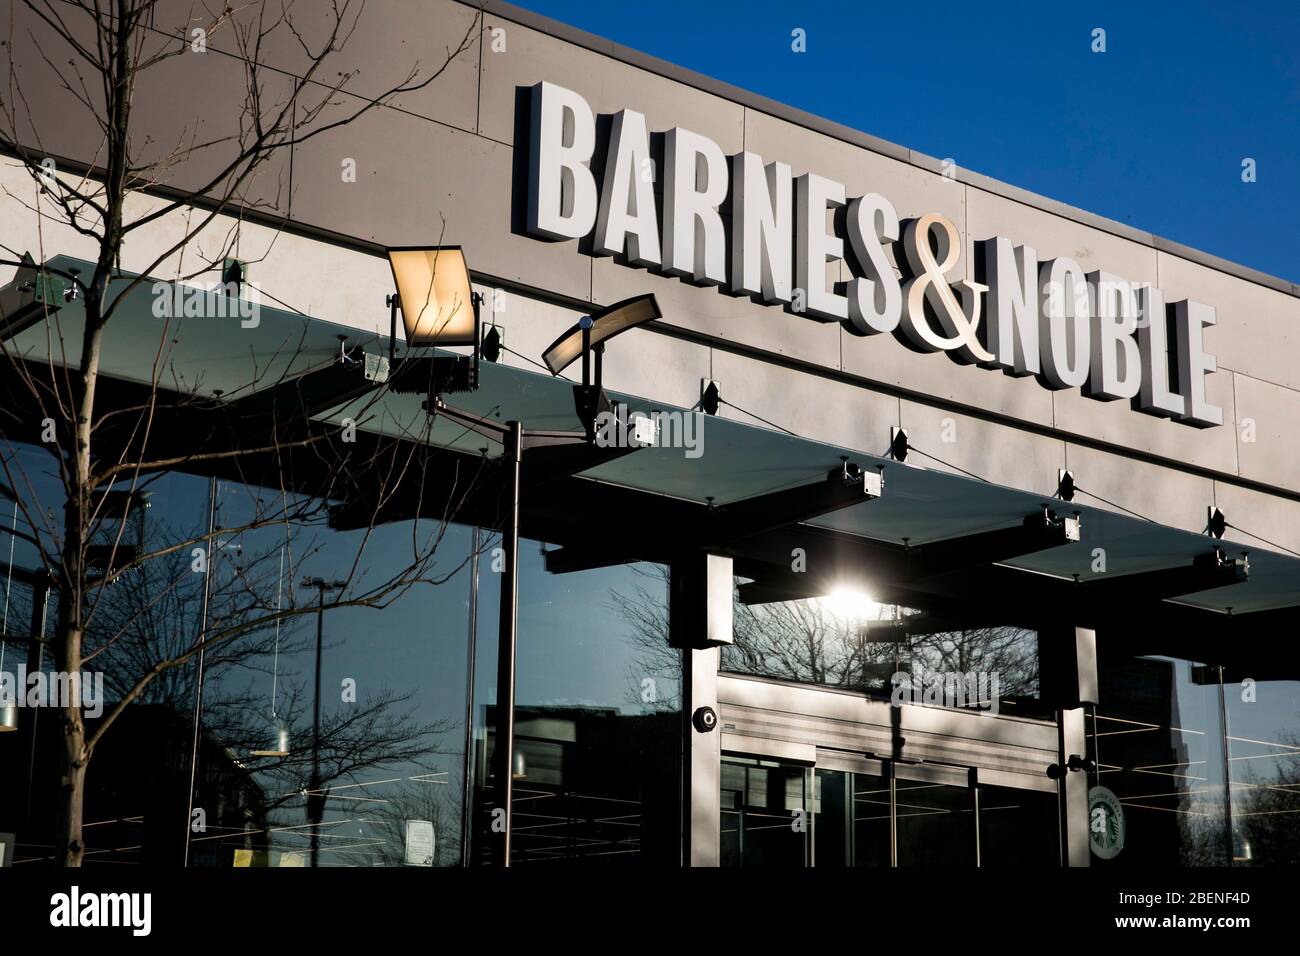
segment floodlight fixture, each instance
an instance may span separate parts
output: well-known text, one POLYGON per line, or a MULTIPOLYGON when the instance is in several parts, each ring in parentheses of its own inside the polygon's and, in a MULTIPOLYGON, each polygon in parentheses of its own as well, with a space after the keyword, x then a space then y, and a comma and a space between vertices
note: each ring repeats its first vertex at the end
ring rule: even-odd
POLYGON ((473 291, 465 255, 461 246, 391 247, 387 253, 397 291, 386 299, 390 309, 390 377, 395 391, 428 390, 431 396, 444 392, 469 391, 477 388, 478 372, 481 297, 473 291), (472 356, 432 357, 404 357, 399 366, 396 359, 397 313, 401 309, 407 349, 471 345, 472 356))
POLYGON ((543 353, 543 360, 554 376, 578 359, 582 359, 582 384, 573 386, 576 410, 589 435, 594 434, 595 421, 601 411, 609 408, 609 402, 602 389, 603 354, 606 341, 623 332, 663 317, 654 294, 645 294, 623 300, 586 316, 556 339, 543 353), (594 378, 592 357, 594 353, 594 378))

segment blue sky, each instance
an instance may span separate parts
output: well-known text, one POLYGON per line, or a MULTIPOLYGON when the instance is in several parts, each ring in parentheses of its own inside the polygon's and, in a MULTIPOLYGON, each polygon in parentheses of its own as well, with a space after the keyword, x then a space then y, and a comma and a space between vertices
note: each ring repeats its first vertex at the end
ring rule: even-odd
POLYGON ((588 0, 520 0, 527 8, 654 55, 938 158, 952 157, 959 165, 1277 276, 1300 283, 1300 84, 1300 3, 1103 2, 875 3, 703 2, 593 3, 588 0), (807 53, 791 52, 791 30, 806 30, 807 53), (1092 30, 1106 30, 1106 52, 1093 53, 1092 30), (1243 159, 1256 160, 1256 182, 1242 182, 1243 159))

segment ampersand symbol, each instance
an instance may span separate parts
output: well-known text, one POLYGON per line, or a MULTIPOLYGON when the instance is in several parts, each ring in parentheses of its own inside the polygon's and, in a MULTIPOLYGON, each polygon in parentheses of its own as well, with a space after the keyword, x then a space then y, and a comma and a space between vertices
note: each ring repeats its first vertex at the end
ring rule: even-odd
POLYGON ((981 316, 981 294, 989 288, 983 284, 961 280, 955 284, 961 296, 960 304, 945 275, 959 260, 959 234, 952 222, 937 214, 927 214, 908 222, 903 233, 903 249, 913 277, 903 287, 904 308, 900 326, 909 341, 923 351, 953 351, 961 362, 982 364, 994 362, 994 356, 979 342, 978 331, 981 316), (942 330, 936 330, 924 314, 927 301, 942 330), (931 234, 935 239, 935 246, 931 245, 931 234))

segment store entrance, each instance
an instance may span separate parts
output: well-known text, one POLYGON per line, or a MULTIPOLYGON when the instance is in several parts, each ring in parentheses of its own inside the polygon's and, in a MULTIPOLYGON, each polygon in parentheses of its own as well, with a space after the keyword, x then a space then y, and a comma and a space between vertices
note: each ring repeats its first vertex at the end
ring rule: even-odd
POLYGON ((1056 795, 1044 790, 1008 787, 981 780, 976 768, 936 764, 915 764, 819 750, 814 764, 724 753, 721 768, 721 864, 727 866, 909 867, 1058 866, 1060 861, 1056 795))

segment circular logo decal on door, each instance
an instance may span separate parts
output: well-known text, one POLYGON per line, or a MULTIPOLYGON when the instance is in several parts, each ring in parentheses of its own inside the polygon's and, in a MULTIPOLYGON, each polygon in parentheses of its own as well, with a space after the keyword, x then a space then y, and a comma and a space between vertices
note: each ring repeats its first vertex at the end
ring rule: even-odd
POLYGON ((1093 854, 1102 859, 1112 859, 1120 853, 1125 845, 1126 823, 1122 805, 1114 793, 1104 786, 1093 786, 1088 793, 1088 811, 1090 844, 1093 854))

